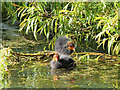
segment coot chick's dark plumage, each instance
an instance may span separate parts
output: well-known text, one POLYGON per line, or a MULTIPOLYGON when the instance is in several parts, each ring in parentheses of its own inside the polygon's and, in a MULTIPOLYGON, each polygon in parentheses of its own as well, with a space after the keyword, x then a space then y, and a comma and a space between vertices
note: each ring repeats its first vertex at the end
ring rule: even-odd
POLYGON ((61 37, 60 37, 56 40, 55 45, 55 51, 60 55, 69 55, 75 50, 74 46, 74 42, 72 41, 68 38, 64 36, 63 36, 61 37))
POLYGON ((50 62, 51 68, 57 69, 61 68, 74 69, 72 68, 76 67, 75 61, 71 58, 67 56, 63 55, 59 56, 60 55, 56 54, 53 56, 53 60, 50 62))

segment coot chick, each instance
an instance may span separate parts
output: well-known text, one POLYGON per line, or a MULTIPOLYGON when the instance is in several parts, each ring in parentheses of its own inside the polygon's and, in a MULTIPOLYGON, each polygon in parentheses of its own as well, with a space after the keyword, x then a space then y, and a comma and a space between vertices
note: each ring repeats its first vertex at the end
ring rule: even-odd
POLYGON ((58 56, 60 55, 56 53, 55 54, 53 57, 53 60, 50 62, 51 68, 57 69, 61 68, 74 69, 72 68, 76 67, 75 61, 71 58, 65 55, 58 56))
POLYGON ((60 37, 56 40, 55 45, 55 51, 60 55, 71 55, 69 54, 73 53, 74 49, 75 51, 74 42, 72 41, 68 38, 64 36, 63 36, 61 37, 60 37))

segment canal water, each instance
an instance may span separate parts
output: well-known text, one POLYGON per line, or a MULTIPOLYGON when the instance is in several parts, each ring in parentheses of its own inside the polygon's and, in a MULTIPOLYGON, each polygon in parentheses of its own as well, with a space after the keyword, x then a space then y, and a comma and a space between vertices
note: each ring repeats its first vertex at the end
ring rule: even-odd
MULTIPOLYGON (((118 88, 119 86, 119 76, 118 72, 119 67, 117 65, 118 61, 113 59, 112 58, 108 59, 103 58, 97 61, 90 60, 89 57, 80 59, 81 56, 73 56, 75 55, 71 56, 76 62, 77 67, 72 70, 61 69, 57 70, 51 70, 49 61, 52 60, 52 58, 47 58, 50 60, 46 62, 40 61, 28 61, 17 63, 13 65, 8 65, 8 75, 5 75, 3 79, 0 83, 0 88, 118 88)), ((6 23, 2 23, 2 38, 3 38, 2 42, 4 47, 11 47, 14 52, 31 53, 36 53, 40 51, 43 51, 45 46, 47 47, 49 43, 47 42, 45 37, 44 36, 40 36, 39 38, 39 42, 37 42, 28 36, 22 36, 21 33, 18 32, 18 26, 12 26, 6 23)), ((76 48, 76 52, 89 51, 91 50, 89 48, 84 46, 84 42, 83 44, 77 43, 76 48)), ((51 51, 54 51, 54 49, 51 49, 51 51)))

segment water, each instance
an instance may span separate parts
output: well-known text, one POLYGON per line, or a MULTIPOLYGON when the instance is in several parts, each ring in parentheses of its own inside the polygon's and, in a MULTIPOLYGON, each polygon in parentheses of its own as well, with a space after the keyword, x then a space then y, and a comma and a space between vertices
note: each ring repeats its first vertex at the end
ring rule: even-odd
MULTIPOLYGON (((72 56, 76 62, 77 66, 72 70, 61 69, 55 70, 51 70, 50 65, 50 63, 49 63, 52 58, 51 59, 50 57, 48 62, 38 61, 24 61, 24 59, 18 63, 13 62, 15 63, 14 64, 8 65, 8 75, 5 75, 3 80, 0 83, 1 86, 0 87, 5 88, 118 88, 119 83, 118 78, 119 74, 118 73, 118 66, 115 65, 118 63, 118 62, 112 59, 106 60, 108 59, 103 59, 98 61, 98 62, 85 59, 79 60, 76 58, 75 58, 72 56)), ((36 43, 35 41, 28 40, 23 37, 16 31, 15 27, 12 27, 10 31, 9 28, 10 26, 7 25, 6 28, 3 28, 3 43, 4 47, 11 47, 15 52, 32 53, 40 51, 42 51, 44 46, 46 46, 49 44, 44 42, 44 37, 40 37, 42 38, 42 40, 36 43), (8 34, 8 31, 10 35, 6 35, 8 34)), ((78 53, 80 48, 78 46, 78 48, 77 51, 78 53)), ((79 45, 80 44, 76 45, 79 46, 79 45)))
POLYGON ((52 71, 50 67, 49 62, 47 63, 43 63, 39 61, 32 61, 30 62, 22 63, 17 65, 9 66, 9 72, 8 77, 7 75, 5 79, 5 83, 4 87, 7 88, 14 88, 14 87, 18 88, 22 87, 23 88, 115 88, 118 83, 118 68, 115 66, 109 65, 106 63, 91 63, 93 62, 85 63, 81 63, 77 64, 77 67, 72 70, 69 71, 65 69, 55 70, 57 71, 52 71))

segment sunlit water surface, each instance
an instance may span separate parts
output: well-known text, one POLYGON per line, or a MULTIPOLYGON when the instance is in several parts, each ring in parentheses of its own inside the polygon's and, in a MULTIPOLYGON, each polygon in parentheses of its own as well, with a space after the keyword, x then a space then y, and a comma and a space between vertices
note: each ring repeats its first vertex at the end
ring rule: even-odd
MULTIPOLYGON (((8 65, 8 75, 4 76, 4 79, 2 83, 1 83, 3 88, 117 88, 118 86, 118 68, 115 64, 115 60, 111 61, 104 61, 106 60, 96 62, 84 60, 80 61, 80 60, 75 59, 77 66, 72 70, 61 69, 55 70, 51 70, 51 69, 49 61, 48 62, 36 61, 16 62, 16 64, 10 65, 8 65)), ((16 31, 19 30, 15 27, 10 27, 7 25, 5 24, 3 28, 3 43, 4 47, 12 47, 12 48, 15 52, 32 53, 33 53, 44 50, 44 48, 43 47, 48 45, 48 43, 45 43, 45 38, 41 36, 41 40, 39 43, 33 42, 35 41, 28 40, 23 37, 21 37, 19 33, 16 31), (6 25, 6 29, 5 26, 6 25)), ((85 47, 79 47, 79 43, 76 48, 76 52, 87 50, 85 47), (84 48, 83 49, 83 50, 80 49, 84 48)), ((52 59, 51 57, 50 60, 52 59)))

